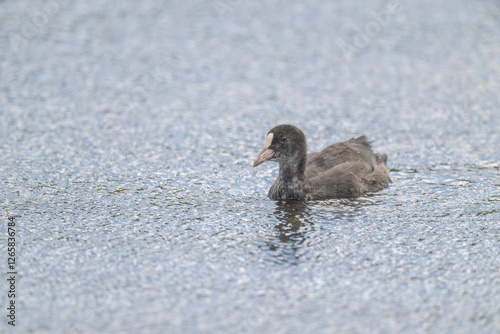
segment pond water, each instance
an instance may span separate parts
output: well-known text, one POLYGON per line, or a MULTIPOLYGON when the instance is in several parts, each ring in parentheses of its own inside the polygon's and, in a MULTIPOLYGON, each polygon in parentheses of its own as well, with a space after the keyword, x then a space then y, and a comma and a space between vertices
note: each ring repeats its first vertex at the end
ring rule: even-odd
POLYGON ((7 276, 7 215, 16 217, 17 288, 15 329, 6 322, 7 283, 0 284, 2 307, 0 332, 30 333, 492 333, 500 331, 500 25, 500 7, 497 1, 334 1, 269 1, 264 3, 230 0, 207 2, 160 1, 71 3, 55 1, 0 2, 0 75, 0 188, 3 220, 0 230, 1 272, 7 276), (375 152, 386 153, 393 183, 385 190, 356 199, 306 202, 272 202, 266 196, 278 170, 272 162, 252 169, 252 163, 264 144, 266 132, 279 123, 297 124, 306 134, 310 152, 363 133, 372 141, 375 152))

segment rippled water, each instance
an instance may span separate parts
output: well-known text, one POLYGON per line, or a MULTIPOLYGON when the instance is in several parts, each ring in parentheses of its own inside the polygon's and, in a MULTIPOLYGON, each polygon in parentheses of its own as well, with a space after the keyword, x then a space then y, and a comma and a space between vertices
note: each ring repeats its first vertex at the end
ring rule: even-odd
MULTIPOLYGON (((17 328, 9 327, 2 312, 0 332, 37 333, 447 333, 492 333, 500 331, 500 42, 500 8, 495 1, 457 2, 358 1, 268 2, 261 4, 240 1, 119 3, 105 0, 90 3, 46 2, 0 2, 0 72, 0 185, 3 210, 17 217, 18 291, 17 328), (377 152, 388 154, 393 184, 386 190, 357 199, 310 202, 272 202, 265 196, 278 171, 273 163, 251 168, 270 128, 281 123, 295 124, 305 132, 311 152, 335 142, 365 133, 377 152), (357 44, 359 30, 374 29, 357 44), (375 27, 375 18, 387 20, 375 27)), ((6 273, 6 219, 4 215, 0 239, 0 271, 6 273)), ((7 284, 0 284, 2 305, 7 304, 7 284)))

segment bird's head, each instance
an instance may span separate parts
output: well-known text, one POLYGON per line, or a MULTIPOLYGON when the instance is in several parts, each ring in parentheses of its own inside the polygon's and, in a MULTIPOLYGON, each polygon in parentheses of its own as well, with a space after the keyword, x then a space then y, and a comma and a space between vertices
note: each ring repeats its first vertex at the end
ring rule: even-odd
POLYGON ((271 161, 275 161, 281 164, 298 164, 306 156, 307 148, 305 136, 302 131, 293 125, 283 124, 273 128, 268 132, 264 149, 260 153, 254 162, 253 167, 255 167, 269 160, 271 161))

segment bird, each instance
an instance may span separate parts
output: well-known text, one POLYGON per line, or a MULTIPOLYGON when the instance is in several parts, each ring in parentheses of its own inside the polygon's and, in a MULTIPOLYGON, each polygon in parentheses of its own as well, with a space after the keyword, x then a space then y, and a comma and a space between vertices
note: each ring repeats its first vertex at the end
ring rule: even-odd
POLYGON ((268 197, 272 200, 320 200, 334 198, 354 198, 369 193, 378 191, 387 187, 391 181, 387 167, 387 155, 374 153, 371 148, 371 143, 367 140, 366 135, 333 144, 327 147, 320 152, 307 153, 307 146, 305 134, 298 127, 288 124, 281 124, 271 129, 267 134, 264 148, 258 155, 253 164, 256 167, 267 161, 279 162, 279 174, 268 192, 268 197))

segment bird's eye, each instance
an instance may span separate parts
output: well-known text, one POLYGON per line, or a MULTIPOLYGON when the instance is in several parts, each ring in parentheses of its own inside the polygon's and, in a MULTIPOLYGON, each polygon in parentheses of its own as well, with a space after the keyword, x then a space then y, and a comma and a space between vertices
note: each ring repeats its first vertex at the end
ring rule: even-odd
POLYGON ((287 138, 285 137, 281 137, 280 140, 283 144, 284 143, 287 141, 287 138))

